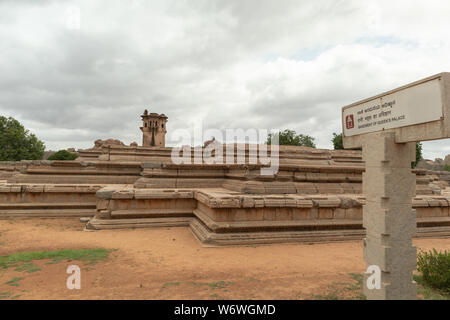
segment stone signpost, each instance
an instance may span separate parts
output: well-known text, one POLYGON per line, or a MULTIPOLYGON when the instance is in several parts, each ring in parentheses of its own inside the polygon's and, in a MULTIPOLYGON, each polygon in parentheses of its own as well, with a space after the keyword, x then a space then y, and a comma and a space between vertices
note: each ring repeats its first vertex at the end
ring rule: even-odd
POLYGON ((412 244, 412 238, 416 230, 416 215, 412 207, 412 199, 415 194, 415 176, 411 171, 411 162, 415 160, 415 142, 439 139, 450 137, 450 73, 442 73, 342 108, 343 142, 345 148, 362 148, 366 171, 363 175, 363 192, 366 198, 366 202, 363 208, 363 225, 366 230, 366 237, 364 241, 364 258, 370 270, 380 270, 380 286, 371 286, 371 274, 367 274, 364 282, 364 292, 368 299, 417 299, 417 288, 412 276, 416 266, 416 249, 412 244), (368 285, 366 280, 370 277, 368 285))

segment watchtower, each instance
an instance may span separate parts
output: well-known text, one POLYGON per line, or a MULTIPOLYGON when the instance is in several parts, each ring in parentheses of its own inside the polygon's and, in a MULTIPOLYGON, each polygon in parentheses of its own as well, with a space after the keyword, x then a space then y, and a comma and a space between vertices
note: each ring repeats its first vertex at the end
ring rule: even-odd
POLYGON ((153 113, 149 113, 146 109, 141 117, 143 122, 143 127, 139 127, 143 133, 143 147, 165 147, 165 136, 167 132, 166 129, 166 125, 168 117, 163 114, 153 113))

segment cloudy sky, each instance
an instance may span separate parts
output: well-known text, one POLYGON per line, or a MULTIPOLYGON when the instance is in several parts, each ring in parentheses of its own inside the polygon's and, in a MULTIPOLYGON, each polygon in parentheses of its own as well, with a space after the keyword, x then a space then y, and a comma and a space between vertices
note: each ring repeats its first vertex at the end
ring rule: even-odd
MULTIPOLYGON (((332 132, 340 132, 340 112, 342 106, 442 71, 450 71, 450 2, 433 0, 375 0, 310 1, 302 0, 224 0, 146 1, 142 0, 68 1, 0 0, 0 115, 15 117, 45 142, 48 149, 77 148, 91 147, 96 139, 117 138, 128 144, 135 141, 141 144, 140 115, 145 108, 168 116, 168 145, 177 144, 171 134, 175 129, 192 127, 194 122, 201 121, 206 128, 225 128, 291 129, 314 136, 318 147, 331 148, 332 132)), ((424 156, 428 158, 443 157, 450 152, 450 141, 424 142, 424 156)))

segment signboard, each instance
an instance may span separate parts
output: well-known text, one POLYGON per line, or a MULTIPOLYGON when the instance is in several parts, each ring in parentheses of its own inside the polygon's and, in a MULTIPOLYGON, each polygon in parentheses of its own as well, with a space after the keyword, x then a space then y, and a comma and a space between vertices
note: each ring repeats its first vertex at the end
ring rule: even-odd
POLYGON ((449 130, 446 122, 449 118, 447 114, 450 103, 447 92, 450 88, 450 73, 442 73, 431 77, 347 106, 342 109, 343 140, 345 148, 361 148, 360 135, 367 133, 388 130, 396 132, 396 142, 410 142, 439 139, 449 137, 449 130))

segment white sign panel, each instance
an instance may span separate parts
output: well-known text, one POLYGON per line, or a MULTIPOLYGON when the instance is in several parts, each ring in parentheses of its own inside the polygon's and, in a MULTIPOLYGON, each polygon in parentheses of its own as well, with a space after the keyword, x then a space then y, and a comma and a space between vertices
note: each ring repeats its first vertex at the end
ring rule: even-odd
POLYGON ((343 132, 346 137, 372 132, 424 123, 443 119, 443 109, 440 78, 436 78, 429 81, 410 86, 388 94, 343 108, 343 132))

